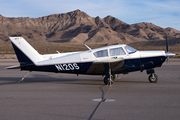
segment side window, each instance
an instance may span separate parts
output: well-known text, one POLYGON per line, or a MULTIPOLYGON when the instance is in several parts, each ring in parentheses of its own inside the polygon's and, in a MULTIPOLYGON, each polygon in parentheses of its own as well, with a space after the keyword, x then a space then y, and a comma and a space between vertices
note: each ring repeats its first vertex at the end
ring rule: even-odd
POLYGON ((94 53, 95 57, 107 57, 108 56, 108 52, 107 49, 105 50, 98 51, 94 53))
POLYGON ((124 48, 119 47, 121 48, 118 48, 110 49, 110 56, 124 55, 126 54, 124 50, 122 49, 124 48))

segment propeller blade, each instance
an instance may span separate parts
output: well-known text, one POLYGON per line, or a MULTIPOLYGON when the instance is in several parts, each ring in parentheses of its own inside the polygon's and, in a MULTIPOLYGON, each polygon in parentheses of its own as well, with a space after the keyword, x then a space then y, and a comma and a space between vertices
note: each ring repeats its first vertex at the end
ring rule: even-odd
POLYGON ((167 60, 167 64, 168 62, 170 67, 170 62, 169 58, 175 56, 175 54, 170 52, 167 51, 169 51, 168 44, 168 34, 166 32, 166 52, 165 52, 167 60))
POLYGON ((167 62, 169 65, 170 67, 170 59, 168 58, 175 56, 175 54, 170 52, 165 52, 167 60, 167 62))
POLYGON ((166 61, 169 66, 170 66, 170 60, 168 56, 166 61))
POLYGON ((166 51, 168 52, 169 51, 168 48, 168 38, 166 33, 166 51))

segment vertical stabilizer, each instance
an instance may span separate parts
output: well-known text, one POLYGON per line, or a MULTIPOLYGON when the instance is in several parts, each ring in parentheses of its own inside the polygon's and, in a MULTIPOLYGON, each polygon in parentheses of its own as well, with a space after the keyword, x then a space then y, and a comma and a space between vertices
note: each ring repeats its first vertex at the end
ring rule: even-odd
POLYGON ((20 62, 20 66, 21 65, 36 64, 35 63, 42 60, 42 58, 40 54, 22 37, 10 37, 10 39, 14 49, 19 62, 20 62))

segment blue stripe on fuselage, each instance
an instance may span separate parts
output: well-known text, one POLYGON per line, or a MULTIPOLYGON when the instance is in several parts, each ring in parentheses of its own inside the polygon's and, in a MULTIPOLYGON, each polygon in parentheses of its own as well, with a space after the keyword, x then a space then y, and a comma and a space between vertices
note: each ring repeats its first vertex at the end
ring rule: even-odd
POLYGON ((142 68, 145 69, 149 69, 157 67, 161 67, 163 62, 167 59, 166 58, 165 56, 159 56, 155 57, 151 57, 141 58, 142 68))
POLYGON ((59 64, 51 65, 37 66, 33 65, 26 67, 22 67, 22 70, 36 71, 49 72, 64 73, 68 73, 81 74, 85 74, 92 64, 94 62, 86 62, 84 63, 75 63, 59 64))
POLYGON ((151 57, 141 58, 129 59, 125 59, 124 62, 124 66, 120 69, 117 71, 113 71, 112 75, 113 74, 118 74, 131 72, 138 71, 146 70, 151 69, 157 67, 161 67, 163 62, 167 59, 166 58, 165 56, 158 56, 156 57, 151 57))
MULTIPOLYGON (((22 70, 37 71, 49 72, 64 73, 84 74, 101 75, 106 74, 104 73, 98 73, 98 71, 94 70, 91 72, 93 73, 89 72, 87 74, 87 72, 93 63, 94 62, 83 62, 81 63, 73 63, 59 64, 51 65, 39 66, 31 65, 27 67, 23 67, 21 68, 22 70)), ((167 58, 164 56, 160 56, 156 57, 149 57, 143 58, 129 59, 125 59, 124 61, 124 65, 122 67, 112 71, 112 74, 119 74, 129 72, 139 71, 144 70, 151 69, 156 67, 160 67, 165 60, 167 58)), ((98 69, 96 70, 101 70, 99 69, 98 69)), ((102 71, 106 72, 104 70, 102 71)), ((101 68, 103 69, 105 68, 101 68)))

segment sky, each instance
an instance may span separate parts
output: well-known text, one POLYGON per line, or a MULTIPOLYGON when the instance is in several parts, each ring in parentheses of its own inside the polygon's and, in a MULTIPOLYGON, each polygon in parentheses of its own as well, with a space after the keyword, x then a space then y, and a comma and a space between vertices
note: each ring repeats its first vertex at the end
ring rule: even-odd
POLYGON ((86 13, 92 17, 98 17, 103 18, 109 15, 110 15, 121 20, 126 23, 131 24, 133 24, 143 22, 149 22, 161 27, 165 28, 168 27, 174 28, 178 30, 180 30, 180 0, 0 0, 0 14, 5 17, 25 17, 36 18, 53 14, 58 14, 70 12, 78 9, 86 13))

